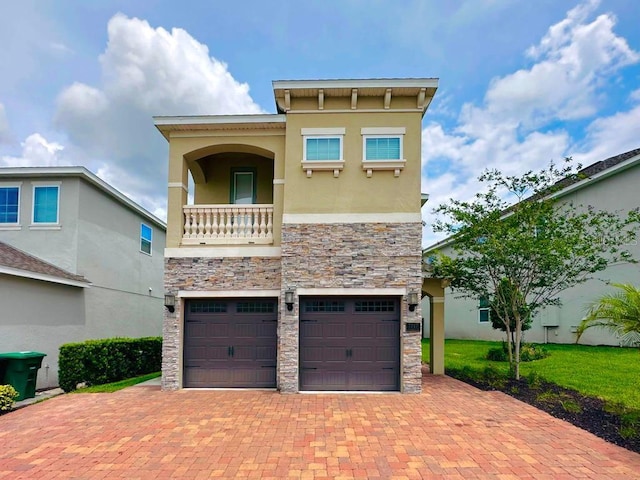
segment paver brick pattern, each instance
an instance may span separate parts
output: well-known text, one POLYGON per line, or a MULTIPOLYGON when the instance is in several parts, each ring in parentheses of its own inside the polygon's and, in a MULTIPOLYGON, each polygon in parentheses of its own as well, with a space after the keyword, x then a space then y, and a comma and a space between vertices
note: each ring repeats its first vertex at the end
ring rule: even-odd
POLYGON ((425 376, 422 395, 378 394, 303 394, 285 395, 269 391, 227 391, 189 390, 163 392, 157 387, 134 387, 110 394, 65 395, 0 416, 0 479, 207 479, 211 478, 300 479, 414 479, 433 478, 462 479, 564 479, 577 478, 600 479, 640 478, 640 455, 611 444, 499 392, 483 392, 451 378, 425 376))

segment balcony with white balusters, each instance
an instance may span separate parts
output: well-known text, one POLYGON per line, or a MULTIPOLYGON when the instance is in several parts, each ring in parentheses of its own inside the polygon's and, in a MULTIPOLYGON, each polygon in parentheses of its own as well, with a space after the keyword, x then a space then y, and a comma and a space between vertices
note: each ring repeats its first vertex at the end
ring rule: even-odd
POLYGON ((273 204, 223 204, 211 205, 187 205, 183 207, 184 219, 184 225, 182 241, 182 245, 229 245, 252 244, 273 244, 273 204))

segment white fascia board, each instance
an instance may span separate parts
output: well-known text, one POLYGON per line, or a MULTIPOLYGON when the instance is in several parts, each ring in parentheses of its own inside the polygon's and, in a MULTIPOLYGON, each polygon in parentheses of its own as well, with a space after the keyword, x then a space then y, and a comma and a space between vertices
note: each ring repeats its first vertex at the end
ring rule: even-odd
MULTIPOLYGON (((569 194, 628 169, 640 163, 640 155, 637 155, 626 160, 615 166, 597 173, 592 176, 570 185, 559 191, 545 198, 552 199, 559 199, 569 194)), ((451 236, 442 240, 423 249, 423 254, 448 245, 454 242, 455 238, 451 236)))
POLYGON ((326 88, 395 88, 403 87, 428 88, 438 88, 438 78, 392 78, 388 79, 380 78, 375 79, 339 79, 317 80, 277 80, 272 82, 273 90, 284 89, 303 89, 326 88))
POLYGON ((22 270, 4 266, 0 266, 0 274, 4 274, 19 277, 60 284, 82 288, 86 288, 91 286, 91 282, 83 282, 60 277, 22 270))
POLYGON ((41 177, 79 177, 86 180, 119 202, 137 213, 165 231, 166 231, 166 223, 133 201, 100 178, 84 167, 78 166, 74 166, 66 167, 62 166, 60 167, 16 167, 0 168, 0 179, 4 176, 41 177))
POLYGON ((194 116, 154 116, 153 119, 155 127, 179 125, 183 126, 190 125, 206 125, 229 124, 249 124, 272 123, 286 123, 286 115, 280 114, 245 114, 243 115, 216 115, 194 116))

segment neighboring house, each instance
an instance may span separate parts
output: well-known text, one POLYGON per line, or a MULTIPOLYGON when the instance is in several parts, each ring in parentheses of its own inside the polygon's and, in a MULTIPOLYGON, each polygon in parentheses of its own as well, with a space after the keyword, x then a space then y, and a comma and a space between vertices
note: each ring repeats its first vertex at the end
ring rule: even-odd
POLYGON ((155 117, 155 125, 169 142, 168 234, 165 255, 165 290, 176 309, 165 313, 162 388, 203 387, 254 387, 277 388, 282 392, 342 390, 387 390, 413 393, 421 391, 420 297, 421 281, 421 120, 437 88, 437 79, 375 79, 367 80, 313 80, 272 82, 278 114, 169 117, 155 117), (187 205, 189 173, 194 181, 194 205, 187 205))
POLYGON ((161 335, 163 302, 163 254, 167 225, 84 168, 80 167, 22 167, 17 168, 0 168, 0 303, 3 307, 0 313, 0 352, 32 350, 46 353, 38 379, 38 388, 57 385, 58 351, 60 344, 94 338, 154 336, 161 335))
MULTIPOLYGON (((571 202, 575 205, 590 205, 599 210, 627 212, 640 206, 638 191, 640 184, 640 149, 636 149, 593 164, 581 170, 584 179, 566 186, 555 195, 559 202, 571 202)), ((525 340, 533 342, 564 343, 575 343, 575 329, 585 315, 587 305, 606 292, 615 292, 614 288, 606 284, 610 282, 640 284, 640 269, 637 264, 619 262, 596 274, 594 279, 566 290, 559 295, 562 305, 558 307, 548 307, 534 316, 531 329, 524 332, 525 340)), ((461 298, 459 293, 447 288, 444 297, 445 334, 446 338, 496 340, 505 338, 503 332, 492 329, 488 304, 481 299, 461 298)), ((582 344, 619 344, 618 340, 604 329, 588 329, 580 340, 582 344)), ((447 239, 425 249, 425 260, 435 249, 450 254, 451 240, 447 239)), ((635 258, 640 261, 640 248, 637 240, 627 247, 635 258)), ((423 316, 429 318, 429 297, 423 300, 423 316)), ((426 338, 430 335, 428 323, 422 333, 426 338)))

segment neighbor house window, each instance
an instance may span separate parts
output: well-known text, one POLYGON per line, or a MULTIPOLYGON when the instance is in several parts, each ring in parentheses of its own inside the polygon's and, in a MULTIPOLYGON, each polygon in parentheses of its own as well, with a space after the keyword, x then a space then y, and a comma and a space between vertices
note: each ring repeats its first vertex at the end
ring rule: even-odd
POLYGON ((303 139, 302 166, 306 171, 309 178, 314 170, 332 170, 336 178, 344 166, 343 143, 345 132, 345 128, 302 128, 301 132, 303 139))
POLYGON ((0 224, 8 224, 17 225, 19 222, 19 208, 20 186, 0 186, 0 224))
POLYGON ((490 322, 490 305, 488 297, 480 297, 479 302, 479 310, 478 308, 479 316, 479 323, 486 323, 490 322))
POLYGON ((144 224, 141 224, 140 241, 140 251, 146 254, 151 255, 152 249, 152 228, 144 224))
POLYGON ((404 167, 406 162, 404 158, 403 143, 405 131, 405 127, 369 127, 360 129, 363 140, 362 167, 367 173, 369 178, 374 170, 393 170, 395 176, 399 176, 400 172, 404 167))
POLYGON ((43 185, 41 186, 34 186, 33 195, 33 224, 55 224, 59 223, 59 186, 55 185, 43 185))

